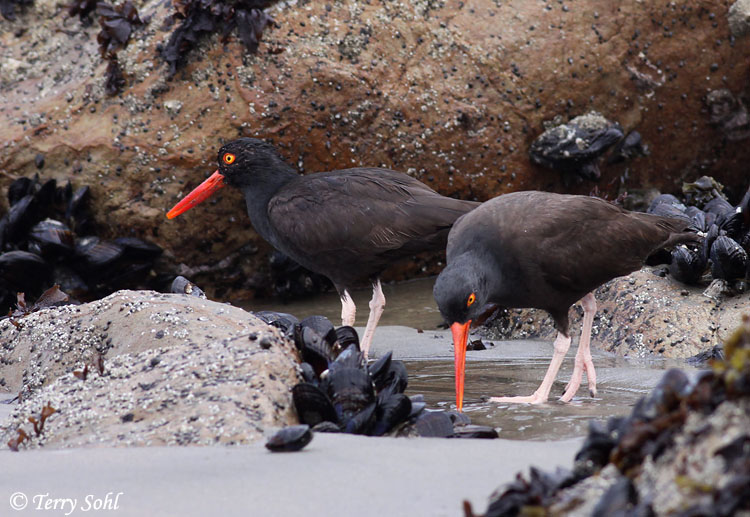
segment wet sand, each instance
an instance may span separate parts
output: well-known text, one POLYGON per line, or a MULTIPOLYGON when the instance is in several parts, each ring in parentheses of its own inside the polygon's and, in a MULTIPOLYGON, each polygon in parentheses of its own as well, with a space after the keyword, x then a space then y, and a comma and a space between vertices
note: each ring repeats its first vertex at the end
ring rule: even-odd
MULTIPOLYGON (((211 515, 234 516, 341 516, 374 517, 403 515, 432 517, 462 515, 462 500, 468 499, 476 510, 484 511, 490 494, 499 484, 511 480, 519 469, 527 471, 528 465, 570 465, 580 440, 553 442, 521 442, 502 440, 469 440, 382 438, 317 434, 307 448, 297 453, 270 453, 260 443, 244 447, 190 447, 114 449, 87 449, 48 451, 0 452, 4 481, 0 489, 0 515, 40 514, 33 508, 33 495, 49 493, 51 498, 78 498, 79 508, 70 515, 109 514, 119 516, 165 516, 202 517, 211 515), (108 493, 121 493, 118 511, 81 512, 87 494, 101 499, 108 493), (9 499, 14 492, 23 492, 29 499, 29 508, 23 512, 10 512, 9 499)), ((58 510, 48 515, 65 515, 58 510)))

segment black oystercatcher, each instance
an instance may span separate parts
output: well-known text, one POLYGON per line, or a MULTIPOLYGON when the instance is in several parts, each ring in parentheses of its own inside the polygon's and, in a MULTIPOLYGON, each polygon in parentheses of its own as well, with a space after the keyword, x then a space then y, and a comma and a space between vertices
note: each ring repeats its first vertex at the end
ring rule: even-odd
POLYGON ((334 284, 342 300, 342 325, 353 325, 355 318, 355 305, 348 292, 357 281, 369 278, 373 283, 373 297, 370 303, 370 313, 362 343, 362 350, 366 356, 385 303, 379 279, 380 273, 394 262, 421 252, 443 250, 451 226, 457 218, 479 205, 475 202, 458 200, 442 196, 420 182, 402 173, 380 168, 357 168, 310 174, 302 176, 283 160, 273 146, 257 139, 242 138, 224 145, 218 152, 219 169, 168 212, 167 217, 173 218, 208 198, 215 191, 227 184, 239 188, 244 194, 251 223, 257 232, 272 245, 309 269, 327 276, 334 284))
POLYGON ((550 313, 558 330, 553 357, 541 386, 532 396, 492 398, 495 402, 541 403, 546 401, 559 368, 571 342, 568 313, 570 307, 580 299, 584 312, 582 330, 573 373, 561 400, 570 401, 579 387, 585 369, 592 397, 596 392, 596 378, 589 347, 591 331, 596 305, 592 291, 607 281, 639 269, 648 255, 658 249, 682 242, 699 240, 699 236, 688 231, 689 221, 627 211, 598 198, 529 191, 503 195, 486 202, 458 220, 448 236, 447 265, 436 281, 434 295, 442 315, 451 324, 454 346, 457 407, 462 409, 466 344, 471 321, 480 315, 485 304, 492 303, 509 308, 540 308, 550 313))

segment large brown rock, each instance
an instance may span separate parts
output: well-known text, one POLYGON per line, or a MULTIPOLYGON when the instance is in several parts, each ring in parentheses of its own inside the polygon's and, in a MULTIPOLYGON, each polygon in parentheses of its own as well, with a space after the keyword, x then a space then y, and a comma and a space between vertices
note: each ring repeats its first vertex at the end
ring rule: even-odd
POLYGON ((104 96, 104 62, 100 59, 96 41, 97 27, 67 17, 60 2, 37 0, 32 7, 20 9, 16 22, 2 21, 0 44, 4 50, 0 78, 0 186, 5 187, 15 177, 36 173, 35 156, 44 154, 42 174, 91 185, 96 215, 107 235, 133 234, 152 239, 166 247, 177 263, 213 265, 228 255, 233 259, 212 270, 236 272, 227 282, 235 292, 255 288, 263 282, 252 276, 265 253, 250 255, 260 240, 249 228, 239 193, 226 188, 212 203, 172 222, 163 218, 165 211, 212 170, 220 142, 242 135, 269 137, 302 172, 362 165, 383 165, 410 173, 445 194, 483 200, 504 192, 530 188, 588 193, 594 185, 588 182, 565 189, 559 174, 530 164, 527 150, 547 122, 557 117, 563 122, 594 109, 626 130, 639 130, 652 153, 633 162, 602 166, 601 192, 613 196, 617 190, 651 186, 674 191, 682 180, 709 173, 733 189, 742 188, 750 147, 742 139, 743 102, 750 49, 744 40, 730 37, 727 2, 688 1, 675 3, 584 1, 555 3, 475 1, 366 2, 303 2, 271 8, 277 26, 265 31, 258 55, 250 55, 236 38, 222 44, 216 34, 189 55, 187 66, 171 80, 157 50, 170 36, 163 22, 173 12, 169 2, 135 1, 142 19, 149 19, 119 56, 128 83, 122 95, 104 96), (725 89, 736 101, 709 107, 707 94, 725 89))

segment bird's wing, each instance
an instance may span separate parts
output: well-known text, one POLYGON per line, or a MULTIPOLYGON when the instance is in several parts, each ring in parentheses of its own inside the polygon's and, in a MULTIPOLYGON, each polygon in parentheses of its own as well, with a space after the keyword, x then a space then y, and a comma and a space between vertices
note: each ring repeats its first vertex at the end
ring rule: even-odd
POLYGON ((532 246, 535 242, 539 250, 538 267, 546 282, 552 286, 565 291, 590 290, 615 277, 625 275, 640 268, 643 262, 649 254, 667 242, 673 233, 684 231, 686 225, 682 222, 666 218, 625 211, 618 207, 597 198, 579 198, 573 209, 551 202, 539 207, 539 212, 549 212, 540 218, 529 217, 527 224, 513 230, 518 236, 514 243, 518 247, 532 246))
POLYGON ((444 245, 445 235, 457 218, 479 204, 445 197, 407 175, 384 169, 360 168, 303 176, 290 183, 274 196, 268 206, 269 218, 274 229, 289 246, 308 255, 341 252, 365 253, 369 255, 398 250, 410 253, 432 249, 444 245))

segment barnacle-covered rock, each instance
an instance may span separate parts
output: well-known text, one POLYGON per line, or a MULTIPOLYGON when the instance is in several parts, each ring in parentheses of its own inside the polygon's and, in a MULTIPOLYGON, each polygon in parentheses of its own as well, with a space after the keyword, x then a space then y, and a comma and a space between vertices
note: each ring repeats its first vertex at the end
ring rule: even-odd
POLYGON ((592 112, 574 118, 566 124, 562 124, 546 130, 532 144, 529 151, 530 157, 533 162, 543 166, 567 173, 572 173, 589 180, 598 180, 601 175, 596 161, 613 145, 623 138, 623 133, 619 125, 611 122, 598 113, 592 112))
POLYGON ((629 416, 609 419, 606 424, 592 422, 588 436, 576 458, 573 472, 559 471, 552 475, 533 468, 528 479, 519 473, 514 482, 504 486, 492 496, 484 517, 506 515, 548 515, 645 516, 649 515, 722 516, 745 515, 750 513, 750 494, 747 489, 750 478, 750 325, 750 316, 745 316, 741 326, 724 343, 725 360, 718 356, 711 361, 711 370, 701 372, 694 380, 676 368, 668 371, 655 389, 638 403, 629 416))

